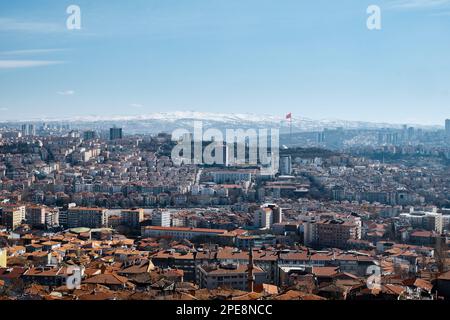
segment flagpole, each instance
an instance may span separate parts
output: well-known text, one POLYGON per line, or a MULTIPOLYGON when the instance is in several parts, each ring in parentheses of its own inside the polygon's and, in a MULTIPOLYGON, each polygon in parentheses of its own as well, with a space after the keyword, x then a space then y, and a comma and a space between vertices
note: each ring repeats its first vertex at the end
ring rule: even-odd
POLYGON ((290 121, 290 144, 292 148, 292 116, 291 114, 290 121))

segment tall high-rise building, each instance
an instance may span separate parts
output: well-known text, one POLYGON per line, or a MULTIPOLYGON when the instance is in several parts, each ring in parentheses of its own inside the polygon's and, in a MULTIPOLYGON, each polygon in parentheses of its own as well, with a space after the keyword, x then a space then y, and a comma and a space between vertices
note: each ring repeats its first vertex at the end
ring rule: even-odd
POLYGON ((280 174, 283 175, 291 175, 292 171, 292 160, 290 155, 284 155, 280 156, 280 174))
POLYGON ((415 128, 413 127, 409 127, 407 132, 408 136, 408 139, 411 140, 414 138, 415 134, 415 128))
POLYGON ((24 124, 21 126, 21 130, 22 136, 28 136, 28 128, 26 124, 24 124))
POLYGON ((31 136, 35 136, 36 134, 36 129, 34 125, 33 124, 29 124, 28 127, 29 135, 31 136))
POLYGON ((446 119, 445 124, 445 128, 446 136, 450 138, 450 119, 446 119))
POLYGON ((36 134, 36 130, 34 125, 32 124, 24 124, 21 126, 21 130, 22 136, 35 136, 36 134))
POLYGON ((90 130, 83 132, 83 136, 84 140, 92 140, 96 138, 96 132, 91 130, 90 130))
POLYGON ((118 128, 114 127, 115 128, 110 128, 110 140, 118 140, 123 138, 123 135, 122 128, 118 128))
POLYGON ((317 143, 319 143, 320 144, 325 142, 325 136, 324 132, 319 132, 317 135, 317 143))

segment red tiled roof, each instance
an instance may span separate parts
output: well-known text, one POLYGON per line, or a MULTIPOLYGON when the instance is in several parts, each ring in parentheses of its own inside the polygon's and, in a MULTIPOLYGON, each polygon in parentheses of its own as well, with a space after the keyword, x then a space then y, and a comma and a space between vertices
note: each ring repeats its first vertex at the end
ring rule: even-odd
POLYGON ((95 275, 83 281, 83 283, 111 285, 122 285, 128 282, 128 278, 120 276, 114 273, 105 273, 107 274, 103 274, 95 275))
POLYGON ((152 226, 148 226, 144 228, 146 229, 144 230, 150 230, 169 231, 189 232, 212 233, 227 233, 227 230, 217 229, 210 229, 196 228, 176 227, 166 227, 152 226))

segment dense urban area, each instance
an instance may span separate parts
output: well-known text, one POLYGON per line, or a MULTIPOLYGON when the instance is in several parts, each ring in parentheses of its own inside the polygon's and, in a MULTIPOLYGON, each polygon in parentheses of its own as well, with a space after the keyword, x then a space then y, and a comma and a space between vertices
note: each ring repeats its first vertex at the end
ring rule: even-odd
POLYGON ((266 173, 257 165, 175 165, 170 157, 174 142, 169 133, 141 134, 129 133, 121 127, 81 129, 69 123, 0 123, 0 299, 29 300, 328 300, 437 300, 450 298, 450 119, 444 129, 428 130, 406 126, 397 128, 357 129, 330 128, 317 132, 296 133, 282 137, 278 172, 266 173))

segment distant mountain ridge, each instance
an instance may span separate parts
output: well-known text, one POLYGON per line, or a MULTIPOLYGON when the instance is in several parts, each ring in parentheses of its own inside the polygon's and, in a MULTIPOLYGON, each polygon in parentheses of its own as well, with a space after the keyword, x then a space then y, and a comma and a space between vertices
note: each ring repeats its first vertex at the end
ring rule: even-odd
MULTIPOLYGON (((125 127, 142 128, 153 128, 155 132, 162 129, 168 130, 172 130, 176 128, 188 128, 192 127, 193 121, 202 121, 205 127, 215 127, 219 129, 230 128, 240 128, 244 129, 253 128, 277 128, 283 131, 288 130, 290 125, 289 121, 283 116, 261 114, 239 113, 217 113, 207 112, 179 111, 177 112, 164 112, 148 114, 128 116, 84 116, 54 119, 50 118, 36 119, 31 119, 27 122, 67 122, 84 126, 90 123, 97 123, 106 125, 111 123, 125 127)), ((381 123, 362 121, 353 121, 334 119, 324 119, 316 120, 299 116, 294 114, 292 120, 292 127, 294 132, 305 131, 313 131, 322 130, 326 128, 332 129, 341 127, 345 129, 378 129, 382 128, 401 129, 403 124, 381 123)), ((411 124, 407 124, 416 128, 429 129, 441 129, 441 126, 411 124)), ((8 121, 16 123, 21 121, 8 121)))

